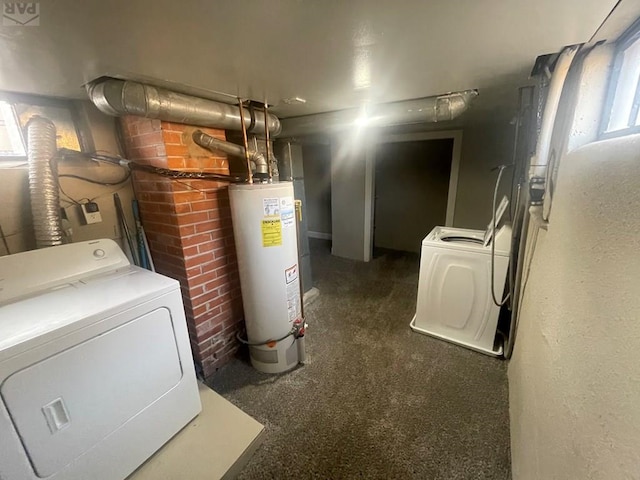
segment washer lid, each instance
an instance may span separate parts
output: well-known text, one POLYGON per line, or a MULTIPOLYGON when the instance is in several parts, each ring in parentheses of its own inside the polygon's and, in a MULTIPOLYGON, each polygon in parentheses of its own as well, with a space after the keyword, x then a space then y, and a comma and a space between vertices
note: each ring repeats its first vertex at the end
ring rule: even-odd
MULTIPOLYGON (((423 239, 422 246, 436 247, 440 248, 480 253, 487 254, 491 254, 491 245, 485 246, 484 243, 485 231, 447 227, 440 226, 435 228, 423 239)), ((496 255, 503 256, 509 255, 509 244, 506 248, 497 242, 495 251, 496 255)), ((505 225, 500 231, 506 228, 505 225)))
POLYGON ((470 236, 459 235, 451 234, 447 234, 440 236, 440 241, 448 243, 450 242, 466 244, 485 245, 482 239, 477 238, 470 236))

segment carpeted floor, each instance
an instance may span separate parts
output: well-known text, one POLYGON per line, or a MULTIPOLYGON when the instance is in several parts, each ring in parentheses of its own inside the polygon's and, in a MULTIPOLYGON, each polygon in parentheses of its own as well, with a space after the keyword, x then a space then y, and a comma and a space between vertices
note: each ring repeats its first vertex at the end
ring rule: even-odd
POLYGON ((312 248, 313 274, 321 296, 307 310, 307 364, 288 373, 274 376, 257 373, 245 359, 236 359, 219 371, 209 383, 215 390, 266 426, 266 440, 238 478, 247 479, 351 479, 482 479, 501 480, 510 478, 508 397, 506 363, 411 331, 408 325, 414 313, 418 275, 418 256, 387 252, 367 264, 331 257, 328 242, 314 241, 312 248))

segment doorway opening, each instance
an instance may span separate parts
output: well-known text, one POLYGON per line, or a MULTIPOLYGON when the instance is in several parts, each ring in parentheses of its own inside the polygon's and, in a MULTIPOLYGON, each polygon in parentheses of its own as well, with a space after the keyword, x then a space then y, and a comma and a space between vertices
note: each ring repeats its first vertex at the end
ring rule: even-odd
POLYGON ((449 131, 441 134, 399 135, 384 139, 376 145, 374 165, 373 240, 373 257, 392 251, 419 253, 422 239, 437 225, 452 225, 456 190, 459 158, 459 131, 454 136, 449 131))

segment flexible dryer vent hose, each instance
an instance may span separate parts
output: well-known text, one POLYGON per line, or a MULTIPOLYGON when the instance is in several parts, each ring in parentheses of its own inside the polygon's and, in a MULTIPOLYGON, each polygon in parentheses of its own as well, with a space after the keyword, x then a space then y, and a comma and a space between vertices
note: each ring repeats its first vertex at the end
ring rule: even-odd
POLYGON ((63 244, 63 232, 61 224, 59 193, 56 156, 57 150, 55 125, 48 119, 38 116, 32 116, 27 125, 28 149, 28 171, 31 207, 36 244, 37 248, 43 248, 63 244))

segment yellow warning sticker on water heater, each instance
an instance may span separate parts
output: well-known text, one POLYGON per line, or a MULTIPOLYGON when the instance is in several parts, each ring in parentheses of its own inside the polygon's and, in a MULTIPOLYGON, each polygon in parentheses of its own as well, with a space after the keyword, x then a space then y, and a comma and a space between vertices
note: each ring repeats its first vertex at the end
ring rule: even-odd
POLYGON ((262 220, 262 239, 263 247, 282 246, 282 224, 280 219, 268 219, 266 218, 262 220))

